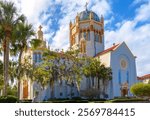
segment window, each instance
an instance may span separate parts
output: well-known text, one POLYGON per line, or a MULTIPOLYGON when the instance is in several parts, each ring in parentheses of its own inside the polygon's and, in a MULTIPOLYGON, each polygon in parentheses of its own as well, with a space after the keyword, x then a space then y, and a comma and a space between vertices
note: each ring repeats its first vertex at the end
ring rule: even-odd
POLYGON ((88 32, 88 41, 90 41, 90 32, 88 32))
POLYGON ((120 85, 121 83, 121 70, 119 70, 118 73, 118 81, 120 85))
POLYGON ((129 83, 129 72, 127 70, 127 83, 129 83))
POLYGON ((39 62, 41 62, 42 58, 42 56, 39 52, 39 62))
POLYGON ((99 38, 100 43, 102 43, 102 39, 104 39, 102 37, 104 36, 100 35, 99 38))
POLYGON ((99 34, 95 33, 95 41, 98 42, 99 42, 99 34))
POLYGON ((64 93, 60 92, 60 96, 63 96, 63 94, 64 93))
POLYGON ((39 62, 40 54, 41 53, 37 53, 37 62, 39 62))
POLYGON ((33 60, 36 64, 37 60, 37 53, 34 53, 33 56, 33 60))
POLYGON ((34 63, 41 62, 42 58, 42 57, 41 53, 34 53, 33 56, 33 61, 34 63))
POLYGON ((86 41, 86 32, 84 32, 84 38, 86 41))

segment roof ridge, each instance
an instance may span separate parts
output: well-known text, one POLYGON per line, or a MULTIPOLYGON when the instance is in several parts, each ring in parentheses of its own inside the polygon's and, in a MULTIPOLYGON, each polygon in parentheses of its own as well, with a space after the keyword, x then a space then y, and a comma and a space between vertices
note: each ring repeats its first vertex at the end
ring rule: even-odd
POLYGON ((113 50, 119 46, 120 44, 119 43, 117 44, 112 46, 103 51, 96 54, 95 57, 102 55, 113 50))

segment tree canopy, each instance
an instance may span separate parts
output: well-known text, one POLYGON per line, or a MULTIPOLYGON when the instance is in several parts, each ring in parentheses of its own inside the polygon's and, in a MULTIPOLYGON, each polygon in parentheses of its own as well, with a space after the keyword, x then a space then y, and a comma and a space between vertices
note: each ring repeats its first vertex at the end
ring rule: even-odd
POLYGON ((139 83, 135 83, 137 84, 132 85, 130 89, 131 93, 135 95, 135 96, 144 97, 150 97, 150 84, 139 83))

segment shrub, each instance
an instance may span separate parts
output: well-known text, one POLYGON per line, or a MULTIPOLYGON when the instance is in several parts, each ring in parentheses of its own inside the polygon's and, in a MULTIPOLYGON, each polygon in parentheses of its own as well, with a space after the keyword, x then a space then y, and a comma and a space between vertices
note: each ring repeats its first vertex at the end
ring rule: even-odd
POLYGON ((0 99, 0 103, 16 103, 17 101, 17 97, 9 95, 7 96, 1 96, 0 99))
POLYGON ((130 90, 131 92, 131 93, 137 96, 142 97, 150 97, 150 84, 138 83, 136 84, 134 84, 133 87, 132 85, 130 90))
POLYGON ((94 99, 99 97, 99 95, 100 91, 98 89, 94 88, 90 88, 90 89, 85 90, 80 93, 81 95, 82 96, 89 99, 94 99))

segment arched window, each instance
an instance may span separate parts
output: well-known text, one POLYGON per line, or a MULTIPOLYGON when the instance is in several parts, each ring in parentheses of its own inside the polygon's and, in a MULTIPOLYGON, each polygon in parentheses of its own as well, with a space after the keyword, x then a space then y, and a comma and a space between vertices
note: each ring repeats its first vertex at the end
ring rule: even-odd
POLYGON ((43 61, 42 60, 42 56, 40 52, 39 57, 39 62, 43 61))
POLYGON ((87 37, 86 32, 84 32, 84 38, 86 41, 87 37))
POLYGON ((119 70, 118 73, 118 81, 120 85, 121 83, 121 70, 119 70))
POLYGON ((99 42, 99 34, 95 33, 95 41, 98 42, 99 42))
POLYGON ((37 62, 39 62, 39 53, 37 53, 37 62))
POLYGON ((37 60, 37 53, 34 53, 33 56, 33 60, 36 64, 37 60))
POLYGON ((103 36, 101 34, 99 37, 99 42, 102 43, 103 36))
POLYGON ((129 83, 129 72, 127 70, 127 83, 129 83))

